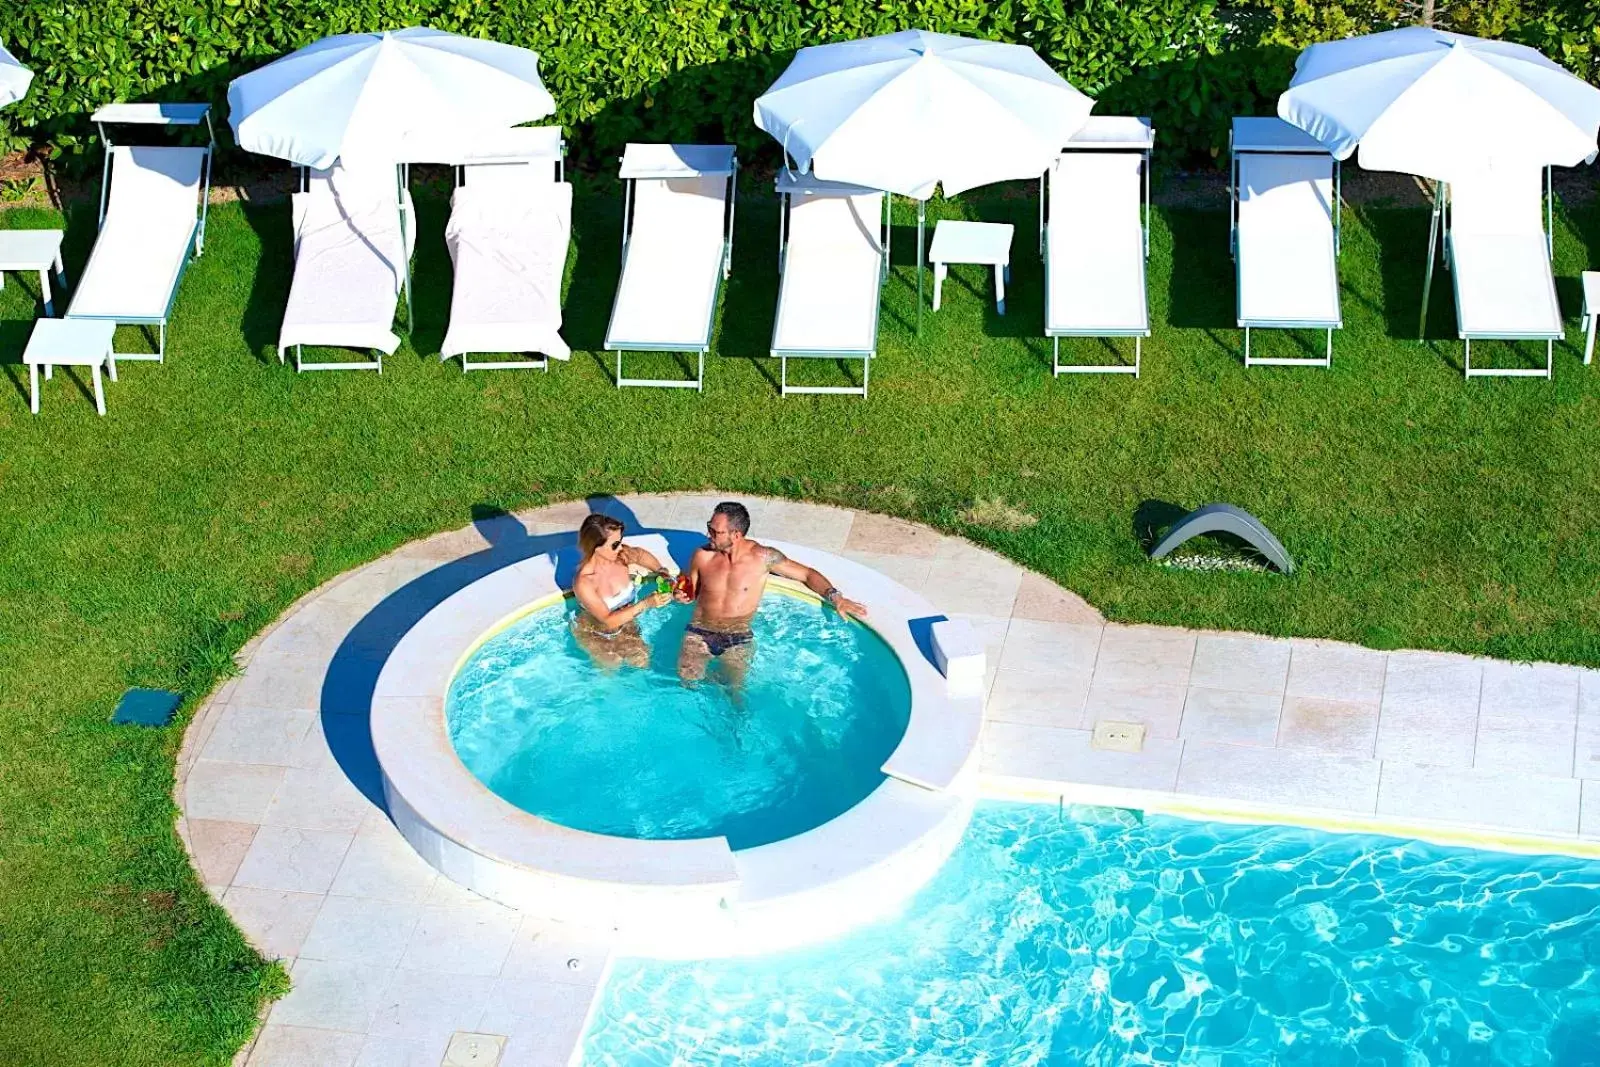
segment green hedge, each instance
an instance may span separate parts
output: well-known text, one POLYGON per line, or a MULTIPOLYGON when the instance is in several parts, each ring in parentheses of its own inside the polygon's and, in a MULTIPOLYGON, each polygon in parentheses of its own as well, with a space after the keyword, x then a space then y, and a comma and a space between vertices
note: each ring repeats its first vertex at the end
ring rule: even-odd
MULTIPOLYGON (((1230 115, 1271 112, 1301 46, 1314 41, 1404 24, 1416 16, 1406 0, 1242 0, 1226 8, 1213 0, 94 0, 10 0, 0 3, 0 39, 38 73, 28 98, 0 113, 0 150, 45 143, 69 154, 82 148, 93 108, 111 100, 224 98, 229 79, 324 35, 419 24, 521 44, 541 52, 544 74, 579 157, 604 158, 625 141, 728 137, 746 151, 774 156, 774 147, 751 123, 751 102, 803 45, 919 27, 1030 44, 1077 86, 1101 100, 1101 112, 1153 114, 1166 159, 1214 155, 1225 146, 1230 115)), ((1600 75, 1600 5, 1588 0, 1437 0, 1441 26, 1533 44, 1593 82, 1600 75)))

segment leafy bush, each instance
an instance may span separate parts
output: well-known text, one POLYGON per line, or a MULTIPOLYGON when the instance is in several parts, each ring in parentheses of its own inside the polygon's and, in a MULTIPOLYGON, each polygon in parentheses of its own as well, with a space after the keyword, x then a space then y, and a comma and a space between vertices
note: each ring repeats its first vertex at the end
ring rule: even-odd
MULTIPOLYGON (((0 114, 0 151, 42 142, 70 155, 83 147, 93 109, 112 100, 209 99, 222 104, 229 79, 328 34, 424 24, 534 48, 580 160, 609 156, 626 141, 726 137, 750 153, 776 157, 776 147, 752 125, 752 102, 801 46, 917 27, 1030 44, 1079 88, 1101 99, 1100 111, 1153 115, 1166 159, 1214 155, 1225 145, 1230 116, 1269 112, 1291 73, 1296 50, 1311 42, 1413 22, 1418 0, 1245 0, 1223 9, 1215 0, 102 0, 91 4, 41 0, 0 3, 0 39, 38 73, 29 97, 0 114)), ((1600 73, 1600 14, 1592 0, 1436 0, 1440 26, 1527 42, 1593 81, 1600 73)))

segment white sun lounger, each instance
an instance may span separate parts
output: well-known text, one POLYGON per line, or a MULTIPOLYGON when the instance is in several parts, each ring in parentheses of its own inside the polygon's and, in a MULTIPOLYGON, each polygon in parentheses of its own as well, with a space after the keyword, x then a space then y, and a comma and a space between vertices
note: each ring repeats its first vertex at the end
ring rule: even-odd
POLYGON ((875 356, 882 286, 888 270, 889 222, 886 212, 887 198, 882 191, 824 181, 784 171, 775 186, 783 201, 779 236, 781 284, 770 354, 780 360, 780 393, 867 395, 871 359, 875 356), (787 363, 790 358, 861 359, 862 373, 860 386, 788 386, 787 363))
POLYGON ((115 352, 117 360, 164 360, 165 331, 182 274, 191 257, 202 253, 213 143, 203 147, 157 147, 114 145, 106 131, 107 124, 194 126, 204 122, 210 132, 209 105, 117 104, 100 109, 91 118, 99 125, 105 152, 98 237, 66 315, 71 318, 108 320, 120 325, 157 326, 157 349, 154 354, 115 352))
POLYGON ((571 351, 559 332, 562 325, 561 290, 571 233, 573 187, 562 179, 562 144, 559 126, 510 129, 475 145, 470 153, 455 158, 457 183, 445 236, 455 270, 449 329, 441 347, 441 360, 460 356, 464 372, 471 369, 548 368, 549 357, 568 361, 571 351), (470 361, 471 353, 527 353, 535 357, 470 361))
POLYGON ((721 283, 731 266, 736 161, 733 147, 724 145, 629 144, 622 158, 620 176, 626 183, 621 276, 605 342, 606 350, 616 352, 616 385, 703 388, 705 356, 709 349, 721 283), (693 380, 629 378, 623 372, 623 352, 696 353, 697 373, 693 380))
POLYGON ((1447 187, 1446 250, 1454 286, 1459 335, 1464 340, 1464 369, 1467 377, 1490 376, 1550 377, 1553 370, 1553 343, 1565 336, 1551 267, 1551 233, 1547 230, 1539 168, 1487 172, 1450 182, 1447 187), (1471 344, 1474 339, 1545 340, 1547 361, 1543 369, 1472 367, 1471 344))
POLYGON ((292 196, 295 266, 278 345, 279 361, 293 347, 297 371, 322 370, 382 369, 382 355, 394 353, 401 340, 392 330, 399 296, 406 292, 409 304, 409 259, 414 243, 414 228, 406 220, 414 217, 409 194, 401 185, 396 166, 385 163, 352 170, 339 163, 327 170, 307 170, 302 190, 292 196), (373 350, 373 360, 320 362, 304 362, 302 348, 309 345, 373 350))
POLYGON ((1342 326, 1338 272, 1340 208, 1340 166, 1325 147, 1303 131, 1277 118, 1234 118, 1232 133, 1232 243, 1236 269, 1238 325, 1245 331, 1245 366, 1331 366, 1332 332, 1342 326), (1253 357, 1249 331, 1262 328, 1326 330, 1325 354, 1320 357, 1253 357))
POLYGON ((1146 282, 1150 160, 1154 133, 1148 119, 1116 116, 1094 116, 1071 140, 1041 180, 1041 246, 1046 272, 1045 335, 1053 340, 1053 373, 1130 373, 1138 377, 1142 360, 1142 339, 1150 334, 1146 282), (1063 364, 1060 359, 1061 337, 1130 337, 1136 341, 1133 364, 1063 364))

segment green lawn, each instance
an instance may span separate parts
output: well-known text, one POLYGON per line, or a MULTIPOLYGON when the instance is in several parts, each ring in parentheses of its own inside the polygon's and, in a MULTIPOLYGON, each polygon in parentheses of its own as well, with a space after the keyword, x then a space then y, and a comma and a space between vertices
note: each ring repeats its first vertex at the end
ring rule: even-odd
MULTIPOLYGON (((1081 592, 1113 618, 1600 664, 1600 369, 1579 366, 1575 326, 1557 353, 1556 381, 1462 381, 1448 275, 1436 286, 1430 343, 1413 340, 1427 217, 1417 209, 1348 209, 1342 265, 1345 319, 1332 371, 1242 368, 1224 210, 1158 211, 1149 273, 1152 321, 1143 377, 1049 377, 1034 197, 1013 190, 942 208, 1018 224, 1008 316, 994 315, 984 268, 955 268, 941 310, 913 334, 915 275, 902 264, 888 285, 871 398, 778 398, 767 348, 776 286, 776 211, 766 191, 747 194, 706 393, 612 389, 599 349, 617 273, 620 205, 611 194, 579 197, 566 333, 579 353, 550 372, 461 372, 436 360, 450 291, 441 195, 420 192, 416 339, 373 373, 296 376, 273 352, 290 266, 287 204, 213 208, 206 253, 184 280, 165 365, 125 364, 102 420, 71 381, 50 382, 39 417, 28 414, 20 357, 32 313, 33 280, 9 275, 0 303, 0 512, 0 1064, 223 1064, 249 1033, 257 1006, 284 981, 253 954, 197 885, 171 828, 170 783, 181 727, 152 732, 106 724, 115 696, 130 683, 176 686, 189 695, 185 717, 245 640, 311 586, 422 534, 467 523, 475 505, 509 508, 592 493, 709 487, 837 502, 910 516, 977 539, 1081 592), (1226 499, 1260 515, 1301 563, 1297 574, 1199 574, 1150 566, 1134 533, 1136 510, 1152 499, 1188 507, 1226 499), (999 499, 1039 520, 1012 532, 962 522, 973 501, 999 499)), ((1576 316, 1578 270, 1600 260, 1600 202, 1564 217, 1556 254, 1563 305, 1576 316)), ((94 228, 92 207, 71 217, 68 265, 80 270, 94 228)), ((0 225, 48 225, 46 212, 10 210, 0 225)), ((1294 338, 1261 334, 1260 351, 1294 349, 1294 338)), ((1483 358, 1532 359, 1501 346, 1482 345, 1483 358)), ((895 235, 898 260, 915 247, 905 226, 895 235)), ((1101 358, 1093 341, 1072 344, 1078 358, 1101 358)), ((807 379, 842 373, 818 364, 800 368, 807 379)))

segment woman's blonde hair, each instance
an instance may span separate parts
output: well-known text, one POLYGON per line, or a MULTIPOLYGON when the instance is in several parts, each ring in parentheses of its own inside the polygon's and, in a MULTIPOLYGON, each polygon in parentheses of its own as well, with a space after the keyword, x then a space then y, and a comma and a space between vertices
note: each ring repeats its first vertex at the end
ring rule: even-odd
POLYGON ((590 559, 597 548, 604 544, 612 533, 622 533, 625 524, 614 517, 598 513, 591 513, 582 522, 578 531, 578 542, 584 564, 590 559))

